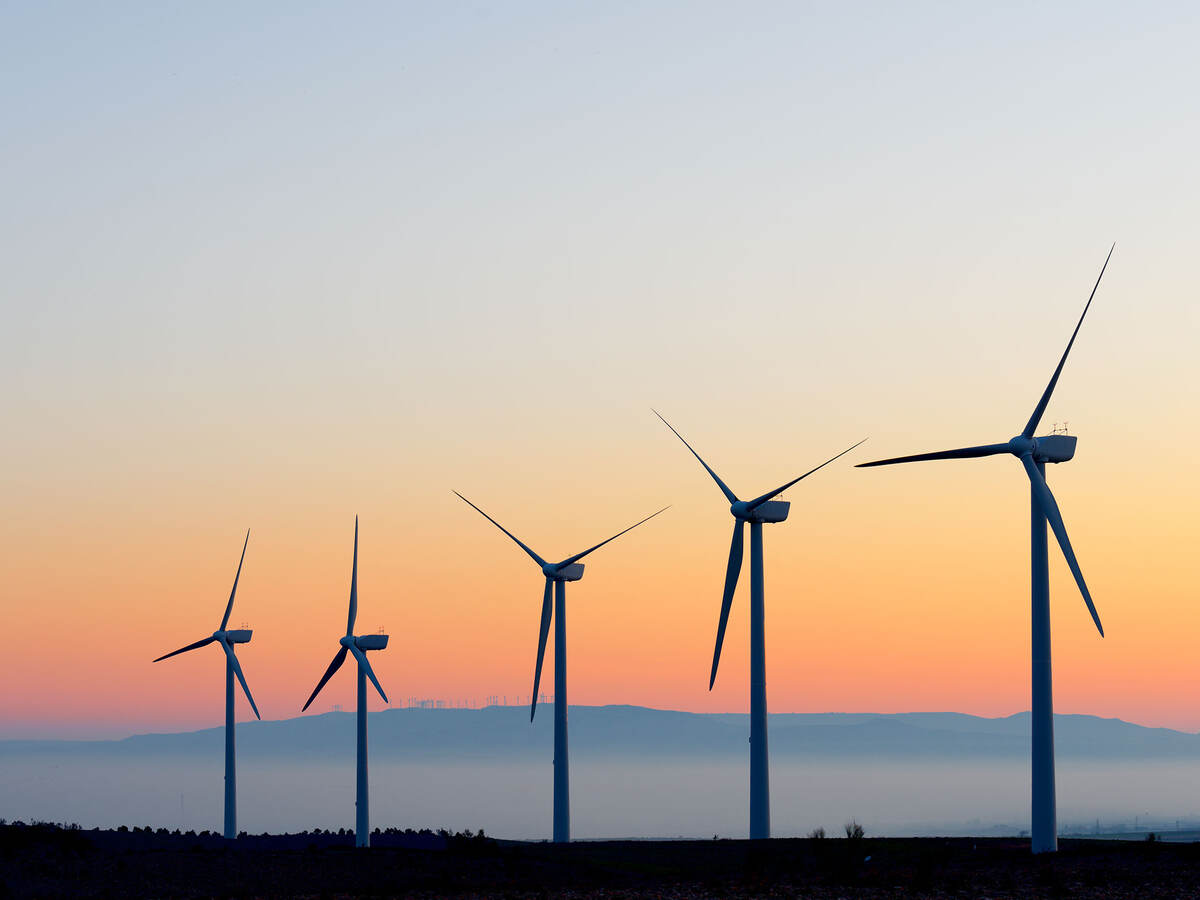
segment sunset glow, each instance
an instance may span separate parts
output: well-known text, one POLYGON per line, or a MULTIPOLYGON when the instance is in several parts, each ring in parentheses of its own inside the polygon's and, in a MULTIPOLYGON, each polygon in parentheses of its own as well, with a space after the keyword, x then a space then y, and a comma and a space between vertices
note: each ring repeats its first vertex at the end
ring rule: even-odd
MULTIPOLYGON (((1055 709, 1200 730, 1197 417, 1196 191, 1195 172, 1194 31, 1153 20, 1132 34, 1117 7, 1062 45, 1070 16, 1043 9, 1038 28, 882 7, 868 23, 778 10, 779 27, 757 32, 727 25, 720 6, 647 12, 614 58, 628 15, 596 7, 582 24, 546 10, 498 25, 479 10, 453 17, 434 6, 379 8, 335 27, 315 8, 280 17, 254 8, 232 33, 217 17, 143 23, 136 47, 96 8, 53 24, 31 7, 18 33, 61 29, 53 59, 1 37, 14 76, 2 91, 25 140, 3 151, 5 268, 0 277, 1 451, 0 655, 10 671, 0 704, 3 737, 100 737, 218 725, 223 712, 218 649, 150 661, 217 628, 247 527, 252 531, 231 626, 255 629, 238 654, 265 720, 297 716, 344 628, 355 514, 360 517, 359 628, 392 635, 371 662, 394 703, 527 698, 532 681, 543 576, 519 550, 451 493, 460 490, 546 557, 575 553, 670 503, 670 510, 592 555, 570 601, 570 702, 746 712, 749 577, 739 584, 715 689, 707 686, 729 538, 728 502, 650 408, 660 409, 736 491, 753 497, 867 436, 864 446, 789 490, 790 520, 765 528, 768 698, 772 712, 953 710, 997 717, 1029 708, 1029 495, 1021 467, 1008 458, 856 471, 862 460, 1006 439, 1020 431, 1056 363, 1113 239, 1118 245, 1045 418, 1080 436, 1076 459, 1047 472, 1106 630, 1099 638, 1060 554, 1050 553, 1055 709), (1083 62, 1120 53, 1127 65, 1094 71, 1083 62)), ((353 703, 354 678, 339 672, 310 712, 353 703)))

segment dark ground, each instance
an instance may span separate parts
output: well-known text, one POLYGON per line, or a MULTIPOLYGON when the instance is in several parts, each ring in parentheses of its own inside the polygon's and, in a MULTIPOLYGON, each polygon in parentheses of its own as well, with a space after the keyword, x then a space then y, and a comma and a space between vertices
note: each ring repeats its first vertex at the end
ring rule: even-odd
POLYGON ((0 825, 0 897, 158 897, 345 897, 349 896, 460 897, 761 897, 882 898, 886 897, 1101 898, 1200 897, 1200 844, 1063 840, 1057 855, 1032 857, 1027 842, 1011 839, 863 838, 783 839, 753 844, 747 841, 582 842, 563 847, 542 843, 499 842, 479 836, 389 833, 378 836, 371 851, 353 850, 348 836, 313 834, 246 837, 227 848, 218 836, 62 829, 54 826, 0 825))

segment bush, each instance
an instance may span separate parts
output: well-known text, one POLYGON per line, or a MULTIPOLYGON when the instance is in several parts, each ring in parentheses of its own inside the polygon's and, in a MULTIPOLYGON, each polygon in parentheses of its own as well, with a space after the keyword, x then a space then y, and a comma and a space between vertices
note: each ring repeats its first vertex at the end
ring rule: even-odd
POLYGON ((482 828, 474 834, 469 828, 457 833, 451 833, 445 829, 439 829, 438 834, 445 840, 447 849, 458 852, 476 856, 494 853, 497 848, 495 840, 487 837, 482 828))
POLYGON ((808 833, 808 838, 813 839, 824 839, 826 836, 825 828, 819 827, 808 833))
POLYGON ((847 839, 858 840, 864 838, 864 828, 852 819, 851 821, 844 826, 847 839))

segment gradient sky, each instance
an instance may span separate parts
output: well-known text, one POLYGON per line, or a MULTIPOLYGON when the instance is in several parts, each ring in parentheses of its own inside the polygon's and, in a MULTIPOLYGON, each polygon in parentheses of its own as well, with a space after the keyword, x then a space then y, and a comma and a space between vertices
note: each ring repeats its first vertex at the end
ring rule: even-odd
MULTIPOLYGON (((1056 709, 1200 730, 1198 567, 1200 317, 1194 271, 1200 230, 1200 14, 1194 5, 737 4, 586 4, 8 4, 0 9, 0 384, 0 605, 7 688, 0 694, 0 736, 97 736, 218 724, 223 700, 221 653, 211 648, 153 666, 150 660, 217 627, 247 526, 253 529, 233 621, 256 629, 240 656, 264 717, 295 716, 333 653, 345 618, 354 514, 361 516, 360 625, 393 636, 373 664, 393 699, 529 693, 542 577, 517 548, 450 493, 459 489, 545 556, 564 558, 670 502, 672 510, 588 558, 586 579, 569 589, 570 700, 579 704, 630 703, 704 711, 748 709, 748 577, 739 586, 716 689, 706 690, 731 522, 719 490, 649 409, 660 408, 739 494, 755 496, 868 435, 865 447, 789 491, 791 520, 766 530, 768 700, 773 711, 954 710, 996 716, 1029 708, 1028 487, 1013 458, 855 471, 862 460, 1006 439, 1020 430, 1049 377, 1112 241, 1118 246, 1044 422, 1069 421, 1079 455, 1048 473, 1107 631, 1099 638, 1057 550, 1050 555, 1056 709)), ((316 706, 352 702, 353 677, 342 672, 316 706)))

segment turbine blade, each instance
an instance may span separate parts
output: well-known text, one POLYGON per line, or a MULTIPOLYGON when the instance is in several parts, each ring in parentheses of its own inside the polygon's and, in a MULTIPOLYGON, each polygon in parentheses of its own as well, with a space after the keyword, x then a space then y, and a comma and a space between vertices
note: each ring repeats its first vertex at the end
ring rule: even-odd
POLYGON ((821 464, 769 493, 764 494, 747 503, 747 508, 752 511, 783 491, 859 446, 866 440, 865 438, 821 464))
POLYGON ((348 637, 352 636, 357 614, 357 567, 358 545, 358 518, 356 514, 353 558, 352 569, 352 581, 350 590, 350 594, 347 629, 346 635, 348 637))
POLYGON ((222 646, 226 653, 229 659, 235 674, 239 681, 247 699, 252 707, 257 719, 261 720, 261 716, 249 689, 238 659, 231 646, 222 642, 222 646))
POLYGON ((544 659, 544 655, 552 616, 552 601, 553 579, 546 577, 539 631, 539 641, 531 701, 531 722, 533 721, 536 708, 540 678, 544 659))
POLYGON ((728 563, 713 660, 710 676, 710 691, 714 685, 729 614, 742 563, 744 538, 744 520, 735 519, 734 528, 728 563))
POLYGON ((351 651, 355 657, 360 667, 364 669, 366 674, 377 690, 384 702, 390 704, 390 703, 367 658, 366 653, 357 647, 353 647, 351 651))
POLYGON ((1083 322, 1115 246, 1115 241, 1112 246, 1074 331, 1052 377, 1022 433, 1027 438, 1032 437, 1044 413, 1058 380, 1074 341, 1083 322))
POLYGON ((342 665, 349 650, 344 645, 335 656, 314 690, 302 708, 303 713, 315 699, 319 692, 342 665))
POLYGON ((530 548, 481 509, 455 490, 454 492, 457 496, 477 511, 503 532, 531 557, 538 565, 543 567, 548 564, 530 548))
POLYGON ((1100 635, 1104 636, 1103 627, 1071 545, 1056 501, 1030 454, 1025 454, 1021 458, 1041 507, 1057 540, 1100 635))
POLYGON ((234 582, 224 615, 218 630, 223 631, 226 629, 231 612, 244 560, 249 533, 248 528, 246 535, 242 552, 234 582))
POLYGON ((713 479, 727 499, 731 504, 739 501, 736 496, 714 471, 673 427, 670 423, 655 410, 652 410, 683 443, 693 454, 713 479))
POLYGON ((658 515, 670 507, 663 508, 596 545, 557 564, 556 568, 561 570, 563 568, 574 563, 588 555, 592 552, 658 515))
POLYGON ((215 640, 212 636, 188 645, 184 647, 153 660, 153 662, 161 661, 179 654, 205 646, 215 640))
POLYGON ((1005 443, 985 445, 912 455, 880 460, 857 464, 856 467, 872 467, 902 463, 933 460, 975 458, 1011 452, 1009 445, 1005 443))

